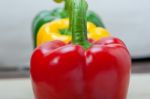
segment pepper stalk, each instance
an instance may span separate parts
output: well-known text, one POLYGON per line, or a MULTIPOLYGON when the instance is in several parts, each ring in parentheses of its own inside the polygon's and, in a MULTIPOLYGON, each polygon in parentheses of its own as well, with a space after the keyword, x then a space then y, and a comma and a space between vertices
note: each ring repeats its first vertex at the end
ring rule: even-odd
POLYGON ((70 25, 72 34, 72 40, 73 44, 78 44, 82 46, 86 49, 90 47, 91 44, 88 42, 87 33, 87 28, 86 24, 87 22, 86 18, 86 14, 88 6, 87 2, 84 0, 67 0, 69 8, 68 10, 69 14, 70 25))
POLYGON ((60 3, 64 1, 65 0, 54 0, 55 2, 60 3))
POLYGON ((65 5, 65 10, 67 10, 68 6, 68 1, 66 0, 53 0, 57 3, 60 3, 64 1, 65 5))

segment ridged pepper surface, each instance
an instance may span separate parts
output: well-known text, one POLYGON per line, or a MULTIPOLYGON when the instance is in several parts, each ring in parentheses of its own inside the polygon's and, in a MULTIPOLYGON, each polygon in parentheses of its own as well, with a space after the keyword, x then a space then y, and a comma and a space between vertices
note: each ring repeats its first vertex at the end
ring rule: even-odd
POLYGON ((130 71, 131 61, 129 53, 124 43, 119 39, 111 36, 102 38, 92 43, 88 41, 87 35, 86 16, 87 4, 85 0, 69 0, 69 17, 72 35, 72 42, 67 44, 62 41, 58 40, 51 41, 40 45, 35 49, 32 55, 31 60, 31 70, 30 68, 32 82, 35 98, 36 99, 126 99, 127 95, 130 75, 130 71))

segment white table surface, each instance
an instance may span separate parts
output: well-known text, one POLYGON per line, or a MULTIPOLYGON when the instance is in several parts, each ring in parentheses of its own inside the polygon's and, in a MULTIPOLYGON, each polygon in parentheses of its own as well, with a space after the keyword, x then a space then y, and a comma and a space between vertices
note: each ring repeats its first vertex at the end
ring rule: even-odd
MULTIPOLYGON (((33 95, 32 90, 30 79, 25 78, 23 79, 1 79, 0 82, 0 99, 34 99, 33 95)), ((128 99, 150 99, 150 74, 132 74, 131 79, 130 86, 129 90, 128 99)))

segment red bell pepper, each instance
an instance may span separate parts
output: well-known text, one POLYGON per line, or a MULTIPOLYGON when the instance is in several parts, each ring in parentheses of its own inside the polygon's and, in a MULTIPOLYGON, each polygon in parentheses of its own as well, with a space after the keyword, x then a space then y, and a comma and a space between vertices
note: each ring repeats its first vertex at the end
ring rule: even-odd
POLYGON ((31 62, 31 75, 33 88, 36 99, 126 99, 127 94, 130 75, 130 71, 131 61, 129 53, 126 46, 122 41, 117 38, 112 37, 104 38, 94 43, 89 43, 87 39, 86 26, 86 22, 85 18, 87 6, 85 0, 70 0, 69 4, 70 4, 69 10, 70 16, 70 22, 72 34, 72 44, 66 44, 61 41, 56 41, 48 42, 36 48, 32 55, 31 62))

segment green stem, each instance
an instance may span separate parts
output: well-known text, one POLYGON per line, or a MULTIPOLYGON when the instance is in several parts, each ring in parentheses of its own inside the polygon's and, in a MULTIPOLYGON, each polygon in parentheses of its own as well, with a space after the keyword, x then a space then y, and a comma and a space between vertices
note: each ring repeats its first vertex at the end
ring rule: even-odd
POLYGON ((55 2, 60 3, 65 0, 54 0, 55 2))
POLYGON ((64 0, 65 6, 65 10, 68 11, 67 8, 68 10, 68 0, 64 0))
POLYGON ((78 44, 82 46, 86 49, 90 47, 90 43, 88 42, 87 35, 87 27, 86 23, 87 25, 86 16, 87 8, 88 6, 86 1, 84 0, 68 0, 69 6, 69 10, 68 8, 69 12, 70 23, 72 34, 72 40, 73 44, 78 44))
POLYGON ((65 5, 64 10, 66 10, 67 12, 68 6, 68 1, 66 0, 53 0, 57 3, 60 3, 64 1, 65 5))

